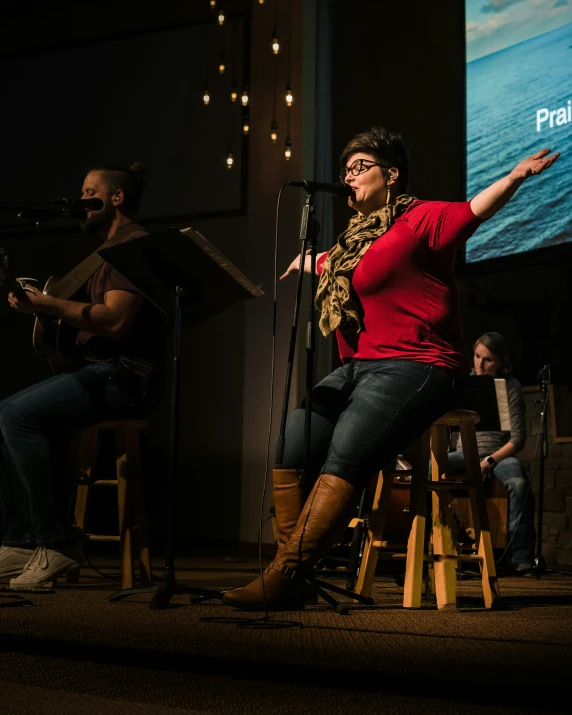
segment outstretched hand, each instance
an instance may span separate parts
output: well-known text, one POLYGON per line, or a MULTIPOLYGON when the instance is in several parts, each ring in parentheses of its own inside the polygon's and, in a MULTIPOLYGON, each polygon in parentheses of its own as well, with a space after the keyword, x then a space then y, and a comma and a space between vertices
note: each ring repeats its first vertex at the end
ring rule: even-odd
MULTIPOLYGON (((291 263, 285 272, 280 277, 280 281, 293 273, 297 273, 300 269, 300 255, 298 255, 291 263)), ((304 265, 303 269, 305 273, 311 273, 311 249, 307 249, 304 261, 304 265)), ((319 260, 320 258, 325 252, 321 252, 316 254, 316 260, 319 260)))
POLYGON ((523 160, 515 167, 511 173, 514 178, 524 180, 530 177, 541 173, 552 165, 560 155, 560 151, 549 156, 551 149, 546 148, 523 160))
MULTIPOLYGON (((279 278, 280 281, 285 278, 291 274, 299 271, 300 265, 300 255, 297 255, 295 259, 291 263, 287 269, 279 278)), ((309 253, 309 251, 306 252, 309 253)))

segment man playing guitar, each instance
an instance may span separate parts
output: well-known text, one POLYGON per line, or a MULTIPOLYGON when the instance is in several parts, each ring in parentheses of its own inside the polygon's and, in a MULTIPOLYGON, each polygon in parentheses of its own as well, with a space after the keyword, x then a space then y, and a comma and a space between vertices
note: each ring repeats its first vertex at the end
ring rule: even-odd
MULTIPOLYGON (((0 402, 0 498, 2 514, 2 545, 0 549, 0 577, 11 577, 10 586, 17 589, 41 586, 83 561, 82 553, 71 544, 68 534, 64 500, 59 497, 52 473, 54 436, 103 421, 135 413, 144 400, 148 377, 153 368, 153 346, 157 341, 150 334, 145 318, 148 303, 134 286, 94 253, 51 290, 42 291, 28 284, 20 291, 9 293, 10 308, 21 313, 36 314, 36 332, 42 323, 62 324, 77 330, 68 370, 29 387, 0 402), (76 294, 66 297, 65 289, 58 290, 75 271, 75 279, 87 278, 85 300, 78 300, 76 294)), ((113 244, 135 239, 147 232, 132 219, 138 209, 143 183, 143 170, 136 164, 130 169, 112 165, 102 165, 89 171, 83 183, 82 198, 99 198, 103 203, 103 208, 86 212, 81 228, 113 244)))

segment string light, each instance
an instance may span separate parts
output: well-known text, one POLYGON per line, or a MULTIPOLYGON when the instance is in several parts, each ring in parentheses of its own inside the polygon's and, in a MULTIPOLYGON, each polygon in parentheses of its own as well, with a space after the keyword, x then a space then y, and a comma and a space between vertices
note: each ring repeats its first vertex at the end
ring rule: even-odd
POLYGON ((206 106, 210 103, 210 95, 208 85, 205 84, 204 90, 203 93, 203 101, 206 106))
POLYGON ((277 139, 277 131, 278 127, 276 121, 274 120, 271 125, 271 132, 270 136, 273 143, 276 143, 277 139))
POLYGON ((245 115, 243 118, 242 127, 242 131, 243 135, 247 135, 249 134, 250 126, 249 116, 245 115))
POLYGON ((248 106, 249 102, 249 98, 248 87, 245 85, 244 89, 242 93, 241 100, 242 104, 244 107, 248 106))
POLYGON ((225 15, 224 10, 220 9, 219 8, 218 19, 218 24, 222 26, 225 22, 225 15))
POLYGON ((225 43, 225 30, 221 28, 220 35, 220 41, 219 56, 218 69, 220 74, 224 74, 226 68, 225 43))
POLYGON ((228 170, 232 169, 234 163, 234 159, 231 146, 229 146, 226 159, 226 163, 228 170))
POLYGON ((278 54, 280 50, 280 45, 278 40, 276 30, 273 35, 272 44, 272 50, 274 55, 278 54))
POLYGON ((291 150, 292 148, 292 143, 289 137, 288 136, 285 142, 285 150, 284 154, 286 160, 290 160, 292 152, 291 150))
POLYGON ((292 86, 290 81, 288 81, 286 85, 286 89, 285 100, 287 107, 291 107, 294 100, 294 98, 292 90, 292 86))

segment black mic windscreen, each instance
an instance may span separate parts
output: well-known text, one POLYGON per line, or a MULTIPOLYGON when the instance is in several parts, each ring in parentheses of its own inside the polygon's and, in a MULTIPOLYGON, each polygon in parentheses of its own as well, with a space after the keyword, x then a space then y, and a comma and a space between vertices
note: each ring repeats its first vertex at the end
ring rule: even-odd
POLYGON ((287 182, 288 185, 296 187, 304 188, 308 193, 313 194, 317 192, 325 192, 340 197, 347 197, 351 196, 353 190, 348 184, 339 182, 331 183, 300 180, 301 181, 291 181, 287 182))

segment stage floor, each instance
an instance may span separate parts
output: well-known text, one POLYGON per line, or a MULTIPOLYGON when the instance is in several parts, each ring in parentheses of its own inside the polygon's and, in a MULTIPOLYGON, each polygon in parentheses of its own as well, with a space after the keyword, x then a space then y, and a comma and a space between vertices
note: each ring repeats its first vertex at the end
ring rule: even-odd
MULTIPOLYGON (((381 713, 570 713, 572 709, 572 576, 548 573, 541 577, 500 577, 501 609, 485 610, 478 579, 458 582, 458 609, 441 613, 432 602, 425 601, 421 609, 412 611, 401 608, 402 591, 391 574, 375 579, 373 606, 354 605, 349 615, 339 615, 323 602, 297 612, 270 614, 268 621, 260 620, 263 614, 238 612, 213 599, 191 606, 188 596, 174 596, 168 609, 150 610, 151 594, 141 594, 116 603, 106 599, 118 589, 117 582, 86 569, 79 585, 59 585, 53 593, 26 593, 27 605, 0 591, 1 644, 0 669, 0 713, 13 713, 169 713, 323 713, 368 713, 375 707, 381 713)), ((178 582, 199 587, 226 589, 245 584, 257 574, 256 559, 195 558, 176 560, 178 582)), ((92 557, 93 564, 105 574, 118 574, 118 562, 92 557)), ((162 578, 162 561, 154 562, 154 576, 162 578)))

